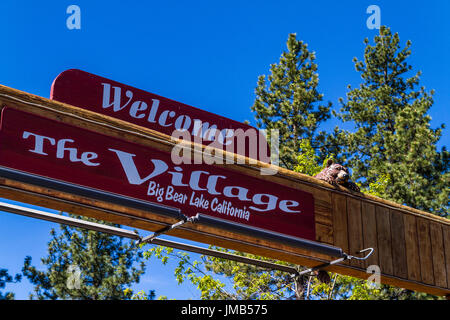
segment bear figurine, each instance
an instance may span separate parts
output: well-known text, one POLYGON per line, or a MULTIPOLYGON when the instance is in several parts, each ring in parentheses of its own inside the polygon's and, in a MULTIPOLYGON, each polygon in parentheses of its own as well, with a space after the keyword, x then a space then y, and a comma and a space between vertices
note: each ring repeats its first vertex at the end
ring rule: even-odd
POLYGON ((360 192, 360 188, 354 183, 349 181, 349 173, 347 168, 337 163, 333 163, 332 159, 327 160, 327 167, 322 170, 321 172, 314 176, 314 177, 327 182, 335 186, 339 185, 353 191, 360 192))

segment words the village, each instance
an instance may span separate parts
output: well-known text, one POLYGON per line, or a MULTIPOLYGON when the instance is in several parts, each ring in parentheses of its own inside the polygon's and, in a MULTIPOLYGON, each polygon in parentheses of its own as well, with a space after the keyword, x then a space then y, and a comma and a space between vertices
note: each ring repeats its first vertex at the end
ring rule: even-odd
MULTIPOLYGON (((220 192, 218 188, 218 180, 227 180, 227 176, 219 174, 213 174, 209 171, 201 170, 194 170, 190 172, 190 176, 187 183, 183 182, 184 172, 182 167, 174 166, 173 171, 169 171, 169 166, 167 162, 161 159, 150 159, 153 166, 152 172, 146 177, 141 176, 134 160, 135 154, 111 148, 107 148, 110 152, 115 153, 127 178, 128 182, 133 185, 141 185, 145 182, 149 183, 147 195, 155 197, 158 202, 171 201, 184 205, 193 206, 200 209, 210 209, 215 212, 249 220, 250 214, 246 206, 240 207, 234 207, 230 201, 215 198, 210 201, 206 199, 202 193, 196 193, 196 191, 206 190, 210 195, 222 195, 228 198, 234 198, 240 201, 251 202, 249 209, 265 212, 277 209, 289 213, 300 213, 299 202, 292 200, 280 200, 277 196, 266 193, 256 193, 252 195, 250 189, 235 185, 223 185, 220 192), (159 184, 152 179, 164 173, 171 174, 171 185, 165 186, 159 184), (174 186, 187 187, 193 191, 189 195, 175 190, 174 186), (202 180, 206 186, 200 186, 202 180)), ((34 140, 33 145, 29 152, 41 155, 48 156, 49 149, 53 147, 56 158, 63 159, 67 156, 70 162, 80 162, 89 167, 95 167, 101 165, 98 153, 90 151, 80 151, 74 146, 76 142, 72 139, 57 139, 27 131, 23 131, 22 138, 26 140, 34 140)))

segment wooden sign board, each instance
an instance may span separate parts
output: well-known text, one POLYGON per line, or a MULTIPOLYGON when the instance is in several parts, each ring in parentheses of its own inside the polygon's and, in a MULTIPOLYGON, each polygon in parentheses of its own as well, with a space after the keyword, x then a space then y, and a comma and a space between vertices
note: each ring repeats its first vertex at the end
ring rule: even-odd
MULTIPOLYGON (((339 247, 349 254, 366 247, 374 247, 375 251, 368 261, 353 261, 331 266, 326 270, 365 279, 372 275, 366 272, 369 265, 376 265, 380 267, 382 283, 437 295, 450 295, 450 220, 375 197, 357 193, 335 187, 311 177, 279 168, 277 174, 272 176, 260 175, 260 168, 270 166, 263 163, 252 164, 246 159, 246 164, 225 165, 226 170, 314 195, 314 215, 315 241, 339 247)), ((2 106, 30 113, 128 142, 170 153, 175 143, 167 135, 103 115, 1 86, 0 91, 0 102, 2 106)), ((0 196, 11 199, 83 215, 151 231, 155 231, 176 221, 149 212, 91 199, 15 181, 10 179, 0 178, 0 196)), ((327 256, 289 246, 214 228, 192 224, 171 231, 170 235, 272 258, 310 267, 332 259, 327 256)), ((221 169, 224 165, 213 165, 221 169)))
POLYGON ((220 167, 193 163, 173 165, 171 154, 151 147, 136 144, 18 110, 4 107, 1 114, 0 145, 0 166, 61 181, 146 201, 178 209, 188 217, 201 213, 233 222, 310 240, 315 240, 314 215, 314 199, 312 194, 272 182, 267 182, 220 167))
POLYGON ((120 119, 140 126, 152 129, 171 136, 175 130, 184 131, 189 134, 192 141, 229 151, 263 161, 270 162, 270 152, 265 136, 252 126, 194 107, 142 90, 102 77, 77 69, 70 69, 63 72, 56 77, 51 88, 50 99, 58 101, 120 119))

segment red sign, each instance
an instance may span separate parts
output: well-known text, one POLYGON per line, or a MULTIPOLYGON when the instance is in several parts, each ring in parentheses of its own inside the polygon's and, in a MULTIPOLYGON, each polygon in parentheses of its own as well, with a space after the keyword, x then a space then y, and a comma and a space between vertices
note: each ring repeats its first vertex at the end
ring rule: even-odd
POLYGON ((269 163, 269 152, 267 142, 262 134, 255 128, 245 124, 172 100, 92 74, 76 69, 70 69, 58 75, 52 85, 50 99, 55 100, 123 120, 170 135, 176 130, 184 130, 190 133, 191 141, 201 139, 200 144, 209 145, 215 142, 212 146, 238 154, 269 163))
POLYGON ((314 201, 312 194, 230 170, 222 167, 200 164, 188 164, 174 165, 170 154, 151 147, 143 146, 13 109, 4 108, 2 112, 0 135, 0 166, 6 167, 66 182, 169 206, 179 208, 183 214, 190 216, 200 213, 288 235, 315 240, 314 201))

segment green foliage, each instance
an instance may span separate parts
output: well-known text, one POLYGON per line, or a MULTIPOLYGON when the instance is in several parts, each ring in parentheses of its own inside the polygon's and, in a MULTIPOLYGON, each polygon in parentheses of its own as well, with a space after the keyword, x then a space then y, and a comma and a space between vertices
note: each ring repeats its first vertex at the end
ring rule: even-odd
MULTIPOLYGON (((324 133, 316 133, 320 123, 324 121, 330 117, 330 104, 326 106, 319 105, 323 97, 317 90, 319 80, 314 52, 309 51, 306 44, 297 40, 295 34, 290 34, 287 43, 288 52, 283 52, 279 64, 272 64, 269 77, 260 76, 258 80, 255 103, 252 107, 258 123, 258 127, 268 129, 277 129, 279 133, 280 159, 282 166, 307 174, 313 174, 320 171, 320 157, 314 152, 314 146, 320 145, 324 138, 324 133)), ((153 255, 165 264, 170 256, 178 260, 178 265, 175 271, 175 277, 180 284, 187 280, 198 287, 202 299, 272 299, 305 298, 306 293, 304 285, 309 281, 305 276, 298 282, 293 281, 291 276, 279 271, 272 271, 227 260, 211 257, 202 257, 200 261, 191 261, 190 256, 185 253, 175 252, 167 248, 157 247, 144 253, 144 257, 149 258, 153 255), (218 279, 219 276, 230 283, 226 283, 218 279)), ((284 264, 286 263, 239 252, 232 252, 238 255, 284 264)), ((215 248, 217 250, 228 250, 215 248)))
POLYGON ((323 166, 318 166, 319 158, 316 154, 315 150, 311 146, 310 141, 306 140, 302 140, 299 147, 300 151, 296 159, 295 167, 294 167, 293 171, 302 173, 308 175, 313 176, 317 174, 322 170, 323 166))
MULTIPOLYGON (((148 259, 154 257, 160 260, 165 264, 169 258, 177 260, 178 264, 173 273, 179 284, 189 281, 196 286, 200 293, 200 298, 206 300, 218 300, 253 299, 264 300, 283 299, 291 297, 295 294, 291 277, 285 273, 278 271, 268 271, 265 269, 224 259, 207 256, 201 256, 200 260, 191 261, 191 257, 186 252, 178 252, 166 247, 156 246, 143 253, 144 257, 148 259)), ((288 265, 287 263, 273 260, 239 252, 233 252, 222 248, 214 247, 210 247, 216 250, 227 252, 251 258, 274 262, 279 264, 288 265)))
POLYGON ((292 170, 296 161, 296 156, 300 151, 302 141, 307 140, 314 148, 324 143, 324 133, 317 133, 319 125, 330 117, 330 102, 327 107, 320 104, 323 98, 323 94, 319 93, 317 89, 319 81, 315 59, 315 53, 308 50, 306 42, 296 40, 296 34, 290 34, 287 43, 287 51, 282 53, 279 63, 271 65, 270 74, 267 78, 263 75, 259 77, 256 90, 256 99, 251 109, 255 114, 258 127, 268 129, 268 136, 270 136, 270 128, 279 130, 280 161, 281 165, 292 170))
POLYGON ((123 291, 125 297, 126 297, 131 300, 154 300, 155 298, 155 292, 154 290, 150 290, 149 293, 147 293, 143 290, 140 291, 136 293, 133 293, 133 290, 130 288, 128 288, 123 291))
MULTIPOLYGON (((7 283, 16 283, 21 281, 21 275, 17 273, 14 277, 14 281, 12 276, 10 275, 9 274, 7 269, 0 269, 0 289, 4 289, 7 283)), ((10 292, 6 292, 4 293, 0 292, 0 300, 13 300, 15 296, 14 293, 10 292)))
MULTIPOLYGON (((40 271, 31 265, 32 257, 26 257, 22 271, 34 286, 35 295, 31 294, 29 298, 48 299, 86 299, 90 300, 111 299, 125 299, 130 297, 123 291, 132 284, 138 282, 144 270, 144 265, 142 261, 142 252, 132 243, 124 243, 121 238, 89 230, 61 225, 61 231, 58 235, 55 230, 51 230, 52 239, 48 244, 48 256, 41 259, 42 263, 48 268, 44 271, 40 271), (139 268, 134 267, 135 263, 139 263, 139 268)), ((98 222, 94 219, 70 215, 83 220, 98 222)), ((110 223, 105 224, 120 227, 110 223)))
MULTIPOLYGON (((204 300, 249 300, 253 299, 262 300, 305 299, 318 300, 390 300, 443 299, 443 298, 385 285, 376 284, 365 280, 336 274, 332 274, 332 281, 328 284, 319 282, 315 277, 305 276, 299 279, 301 283, 296 285, 293 276, 280 271, 269 271, 265 269, 224 259, 206 256, 201 256, 199 260, 191 261, 191 257, 187 253, 160 246, 156 246, 144 252, 145 259, 157 258, 165 264, 172 258, 179 263, 173 272, 180 285, 187 281, 196 286, 200 293, 200 298, 204 300)), ((217 250, 283 265, 289 265, 288 263, 216 247, 209 247, 217 250)), ((167 297, 161 297, 157 299, 167 299, 167 297)))
POLYGON ((448 215, 449 210, 450 178, 450 153, 444 148, 437 152, 436 144, 440 139, 444 125, 434 129, 429 126, 431 118, 427 113, 433 103, 433 91, 427 92, 423 86, 418 89, 421 72, 408 76, 413 67, 406 62, 411 53, 411 44, 408 40, 405 47, 401 48, 398 33, 392 34, 389 28, 382 27, 374 40, 374 44, 370 44, 368 39, 365 40, 366 47, 363 61, 354 60, 356 69, 361 75, 363 82, 358 88, 351 88, 347 95, 347 102, 341 99, 342 107, 337 116, 345 122, 352 122, 355 126, 355 132, 342 131, 336 128, 333 137, 330 137, 331 144, 343 144, 341 156, 353 170, 353 178, 366 188, 371 188, 381 197, 416 208, 444 216, 448 215), (384 188, 377 188, 376 184, 381 178, 389 179, 389 184, 384 188))
POLYGON ((386 189, 392 184, 391 180, 388 174, 381 174, 378 176, 378 180, 370 182, 368 188, 365 190, 362 189, 363 192, 379 197, 381 197, 386 193, 386 189))

